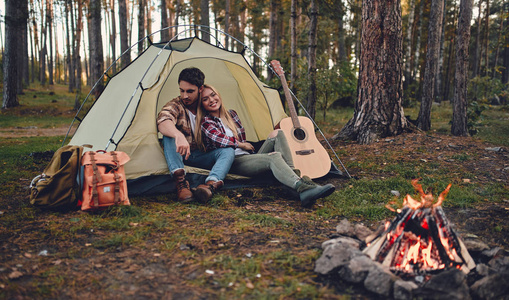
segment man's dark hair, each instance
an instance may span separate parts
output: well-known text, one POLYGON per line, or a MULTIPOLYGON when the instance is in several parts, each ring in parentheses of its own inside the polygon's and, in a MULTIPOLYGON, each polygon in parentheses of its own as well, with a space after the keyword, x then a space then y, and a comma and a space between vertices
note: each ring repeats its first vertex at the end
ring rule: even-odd
POLYGON ((205 80, 205 76, 203 72, 199 69, 195 67, 191 67, 184 69, 180 72, 178 80, 178 84, 181 81, 185 81, 191 84, 195 85, 199 88, 203 85, 205 80))

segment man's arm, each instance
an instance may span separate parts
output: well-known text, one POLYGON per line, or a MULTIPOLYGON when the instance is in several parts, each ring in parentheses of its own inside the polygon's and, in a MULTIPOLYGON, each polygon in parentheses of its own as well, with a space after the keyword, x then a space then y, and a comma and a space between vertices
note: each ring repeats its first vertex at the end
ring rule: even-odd
POLYGON ((190 146, 187 140, 182 132, 177 129, 174 123, 170 120, 165 120, 158 125, 159 132, 164 135, 175 139, 175 141, 177 152, 183 156, 185 156, 184 159, 187 160, 190 154, 190 146))

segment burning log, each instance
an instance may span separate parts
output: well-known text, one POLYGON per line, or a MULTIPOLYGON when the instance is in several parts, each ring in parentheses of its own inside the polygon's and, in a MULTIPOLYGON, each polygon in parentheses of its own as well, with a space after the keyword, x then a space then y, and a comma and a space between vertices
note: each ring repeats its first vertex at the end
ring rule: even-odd
POLYGON ((476 266, 463 243, 456 234, 445 215, 441 205, 450 190, 451 184, 441 193, 435 203, 432 193, 425 194, 417 179, 413 179, 412 184, 419 193, 421 202, 414 200, 410 195, 406 195, 402 208, 397 210, 398 214, 392 222, 388 222, 384 231, 377 237, 362 251, 374 260, 390 267, 391 271, 415 275, 428 274, 444 269, 457 268, 467 273, 476 266))

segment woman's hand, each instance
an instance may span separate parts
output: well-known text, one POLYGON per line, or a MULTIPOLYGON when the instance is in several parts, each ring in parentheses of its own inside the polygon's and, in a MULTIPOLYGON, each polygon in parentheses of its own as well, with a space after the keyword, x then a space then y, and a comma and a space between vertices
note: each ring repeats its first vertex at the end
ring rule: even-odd
POLYGON ((246 151, 253 151, 255 150, 253 145, 247 142, 238 142, 239 148, 240 148, 246 151))

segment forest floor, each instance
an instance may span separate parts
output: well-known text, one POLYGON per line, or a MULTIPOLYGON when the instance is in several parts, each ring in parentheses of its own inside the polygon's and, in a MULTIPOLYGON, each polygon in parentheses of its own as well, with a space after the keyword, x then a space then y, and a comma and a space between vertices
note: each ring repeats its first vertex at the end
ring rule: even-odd
MULTIPOLYGON (((60 213, 41 211, 27 206, 29 178, 21 178, 8 196, 3 195, 0 207, 0 256, 0 298, 9 299, 48 298, 67 299, 87 298, 110 299, 216 299, 220 298, 275 299, 315 298, 328 299, 366 299, 377 298, 359 287, 339 282, 336 278, 318 276, 314 271, 314 262, 321 252, 320 244, 335 236, 335 228, 343 216, 322 217, 315 212, 326 204, 327 199, 317 203, 313 209, 304 209, 287 193, 276 187, 220 191, 219 196, 226 200, 212 207, 175 203, 173 195, 153 197, 132 197, 131 203, 143 209, 130 211, 132 215, 125 217, 126 211, 113 210, 107 213, 92 215, 78 211, 60 213), (260 219, 254 227, 248 219, 252 217, 260 219), (8 215, 15 215, 17 219, 8 219, 8 215), (128 235, 129 230, 136 234, 128 235)), ((371 145, 361 145, 354 143, 334 142, 333 147, 343 153, 341 157, 354 179, 344 177, 319 179, 319 183, 333 183, 339 190, 348 188, 356 179, 381 180, 391 175, 365 165, 348 162, 361 162, 369 154, 374 164, 384 165, 390 157, 396 155, 400 161, 430 163, 435 162, 448 169, 461 185, 499 182, 506 190, 509 179, 509 149, 493 150, 496 146, 471 137, 461 138, 440 134, 408 133, 382 140, 371 145), (466 153, 475 159, 458 158, 459 153, 466 153)), ((447 216, 461 235, 475 235, 491 247, 499 246, 509 250, 509 199, 486 200, 463 207, 445 207, 447 216)), ((0 131, 0 137, 59 135, 66 134, 68 127, 40 130, 21 128, 11 128, 0 131)), ((380 223, 359 216, 350 218, 350 222, 362 222, 373 229, 380 223)), ((43 169, 52 155, 38 160, 39 167, 43 169)))

